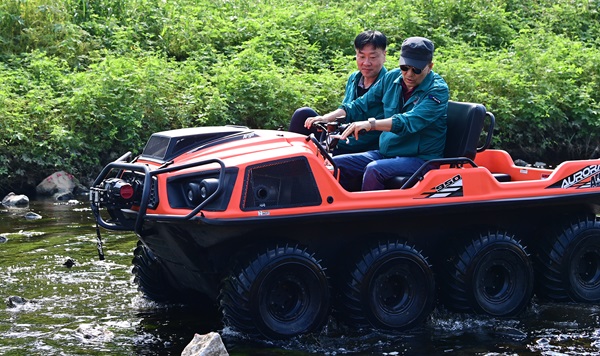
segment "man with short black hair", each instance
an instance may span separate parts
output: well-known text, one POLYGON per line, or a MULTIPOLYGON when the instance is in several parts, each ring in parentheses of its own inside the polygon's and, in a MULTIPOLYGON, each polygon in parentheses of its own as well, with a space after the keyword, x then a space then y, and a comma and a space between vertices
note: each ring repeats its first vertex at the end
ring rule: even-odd
POLYGON ((449 89, 443 78, 432 70, 433 62, 434 45, 429 39, 421 37, 409 37, 402 43, 400 61, 400 68, 389 71, 368 93, 352 102, 342 104, 337 110, 322 116, 309 117, 304 124, 308 129, 316 122, 330 121, 336 117, 345 116, 351 123, 340 137, 340 141, 350 137, 360 140, 363 132, 381 132, 378 149, 359 153, 336 156, 334 160, 340 171, 340 182, 344 188, 350 191, 384 189, 386 181, 392 177, 412 175, 427 160, 443 157, 446 133, 446 114, 449 97, 449 89), (383 104, 385 119, 374 118, 369 115, 368 109, 383 104))
MULTIPOLYGON (((372 86, 387 72, 386 68, 383 66, 386 58, 387 38, 381 32, 372 30, 366 30, 357 35, 354 41, 354 46, 356 53, 356 61, 358 70, 350 75, 347 82, 345 90, 345 94, 342 104, 351 102, 357 98, 367 93, 372 86)), ((334 152, 335 155, 339 154, 361 152, 369 150, 377 149, 378 145, 380 132, 373 131, 364 135, 358 141, 353 137, 349 138, 348 142, 340 142, 334 152)), ((296 110, 293 115, 290 124, 289 131, 308 135, 312 133, 318 134, 315 128, 305 128, 305 120, 309 117, 319 116, 314 109, 307 107, 303 107, 296 110)), ((370 117, 383 118, 383 107, 381 105, 367 110, 370 117)), ((338 118, 336 118, 330 121, 334 121, 338 118)))

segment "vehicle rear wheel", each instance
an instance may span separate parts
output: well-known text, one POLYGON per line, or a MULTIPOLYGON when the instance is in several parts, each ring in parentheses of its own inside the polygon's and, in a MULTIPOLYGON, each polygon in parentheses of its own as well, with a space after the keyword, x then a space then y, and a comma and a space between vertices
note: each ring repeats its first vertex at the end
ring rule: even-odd
POLYGON ((182 298, 177 298, 165 275, 165 271, 161 264, 160 260, 139 240, 134 251, 134 256, 132 262, 133 266, 132 273, 134 276, 134 281, 138 286, 138 290, 143 293, 145 297, 157 302, 177 302, 182 298))
POLYGON ((359 260, 351 271, 349 280, 344 288, 342 296, 343 313, 339 315, 353 324, 391 330, 400 330, 413 327, 424 321, 430 314, 435 304, 435 280, 431 269, 425 257, 413 247, 401 242, 389 242, 380 244, 369 251, 359 260))
POLYGON ((500 317, 516 315, 524 309, 530 301, 533 291, 534 274, 532 264, 524 247, 512 237, 505 233, 497 232, 482 236, 468 244, 455 256, 449 260, 449 265, 446 269, 449 273, 448 278, 444 278, 445 288, 444 294, 446 303, 449 308, 461 311, 481 313, 500 317))
POLYGON ((590 216, 573 223, 563 230, 558 237, 554 239, 548 247, 542 250, 538 258, 541 269, 538 291, 541 296, 557 301, 564 301, 568 300, 593 303, 600 301, 600 222, 597 218, 590 216))
POLYGON ((323 268, 315 257, 305 250, 298 247, 287 246, 283 247, 279 246, 260 254, 246 266, 236 271, 224 281, 219 298, 225 322, 239 331, 252 335, 259 334, 271 339, 285 338, 301 334, 319 331, 327 320, 330 306, 330 289, 328 279, 323 268))

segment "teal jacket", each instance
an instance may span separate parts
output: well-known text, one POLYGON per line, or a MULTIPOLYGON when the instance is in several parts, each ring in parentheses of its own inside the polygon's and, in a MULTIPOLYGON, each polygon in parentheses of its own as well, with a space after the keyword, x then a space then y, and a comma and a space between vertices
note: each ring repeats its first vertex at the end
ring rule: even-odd
MULTIPOLYGON (((337 154, 361 152, 378 149, 379 145, 379 139, 381 132, 373 131, 362 135, 358 141, 353 137, 349 138, 349 142, 340 141, 337 146, 337 154)), ((350 75, 346 85, 344 98, 342 104, 350 103, 351 102, 358 98, 357 89, 362 75, 360 71, 356 71, 350 75)), ((384 119, 383 106, 378 106, 370 109, 368 112, 369 117, 374 117, 380 119, 384 119)), ((378 82, 387 72, 387 68, 382 67, 377 79, 378 82)), ((370 91, 375 86, 375 82, 371 87, 370 91)), ((346 117, 346 122, 354 122, 347 119, 346 117)))
POLYGON ((373 117, 370 113, 377 110, 383 103, 384 117, 393 119, 391 132, 382 132, 379 139, 379 152, 386 157, 418 157, 426 160, 443 157, 446 134, 447 105, 449 98, 449 89, 443 78, 432 70, 405 103, 402 94, 402 73, 399 68, 390 71, 362 97, 349 103, 344 103, 339 107, 346 111, 347 121, 360 121, 373 117))

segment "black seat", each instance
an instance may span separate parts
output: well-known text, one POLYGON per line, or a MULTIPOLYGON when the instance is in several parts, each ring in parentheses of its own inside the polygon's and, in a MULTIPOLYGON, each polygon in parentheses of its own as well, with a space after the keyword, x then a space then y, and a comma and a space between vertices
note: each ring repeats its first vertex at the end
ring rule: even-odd
POLYGON ((384 186, 389 189, 407 188, 415 184, 432 165, 438 167, 445 164, 452 166, 461 166, 464 164, 470 164, 476 166, 473 160, 478 152, 485 150, 490 144, 495 122, 494 116, 486 110, 485 106, 476 103, 449 101, 447 111, 447 130, 444 154, 444 158, 432 160, 425 163, 416 173, 411 176, 400 176, 389 179, 384 186), (479 139, 484 126, 486 116, 490 118, 490 123, 487 129, 487 135, 485 143, 480 147, 478 147, 479 139))

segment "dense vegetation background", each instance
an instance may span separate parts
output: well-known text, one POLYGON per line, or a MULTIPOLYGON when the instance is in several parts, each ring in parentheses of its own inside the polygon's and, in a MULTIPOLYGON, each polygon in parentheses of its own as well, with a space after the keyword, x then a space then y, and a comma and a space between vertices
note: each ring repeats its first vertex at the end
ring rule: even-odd
POLYGON ((453 100, 482 102, 497 116, 494 146, 509 150, 517 158, 555 162, 568 158, 587 158, 598 155, 600 140, 600 0, 349 0, 337 1, 315 0, 2 0, 0 7, 0 192, 27 190, 53 171, 64 168, 86 183, 105 164, 129 150, 138 153, 152 131, 202 125, 239 124, 262 128, 286 127, 295 108, 307 105, 324 112, 335 108, 341 100, 346 76, 355 69, 352 40, 363 29, 379 29, 390 38, 387 67, 396 68, 401 41, 408 36, 426 36, 436 43, 435 70, 447 79, 453 100))

